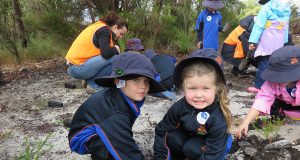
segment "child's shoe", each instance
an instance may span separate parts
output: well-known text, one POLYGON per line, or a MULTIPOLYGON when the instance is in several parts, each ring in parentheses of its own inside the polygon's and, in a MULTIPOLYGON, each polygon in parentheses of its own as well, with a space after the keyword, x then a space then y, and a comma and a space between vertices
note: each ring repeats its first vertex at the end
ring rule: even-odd
POLYGON ((253 87, 249 87, 247 88, 248 92, 255 93, 256 93, 260 91, 260 89, 253 87))
POLYGON ((82 86, 82 88, 86 88, 87 86, 87 81, 86 80, 82 80, 81 84, 82 86))
POLYGON ((248 69, 250 65, 250 62, 248 58, 244 58, 246 59, 242 59, 240 64, 239 65, 238 69, 241 71, 248 69))

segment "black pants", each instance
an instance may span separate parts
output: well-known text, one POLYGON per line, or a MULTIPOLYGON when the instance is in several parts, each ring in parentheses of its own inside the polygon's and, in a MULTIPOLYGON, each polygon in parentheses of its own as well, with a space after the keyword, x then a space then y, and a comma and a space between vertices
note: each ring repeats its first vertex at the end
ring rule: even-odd
POLYGON ((201 156, 201 152, 199 149, 204 146, 205 142, 204 143, 204 139, 199 136, 191 136, 189 135, 184 131, 180 129, 178 129, 174 131, 168 133, 167 141, 167 145, 169 148, 171 153, 172 159, 175 158, 175 159, 184 158, 193 159, 197 159, 201 156))
POLYGON ((291 111, 296 110, 300 111, 300 106, 293 106, 281 100, 277 99, 276 98, 272 106, 271 105, 271 109, 270 114, 275 116, 283 114, 281 112, 280 114, 280 109, 283 110, 291 111))

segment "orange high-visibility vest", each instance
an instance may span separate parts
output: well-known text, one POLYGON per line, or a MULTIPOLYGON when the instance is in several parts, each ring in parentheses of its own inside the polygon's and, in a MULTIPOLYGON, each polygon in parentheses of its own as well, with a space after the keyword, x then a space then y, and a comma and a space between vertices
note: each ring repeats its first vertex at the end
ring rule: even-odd
POLYGON ((244 27, 243 29, 240 25, 234 29, 225 40, 224 43, 228 44, 229 45, 236 45, 236 48, 234 54, 234 58, 244 58, 245 56, 244 51, 243 53, 243 49, 242 42, 237 38, 245 31, 244 27))
MULTIPOLYGON (((97 30, 103 27, 108 27, 104 22, 100 21, 97 22, 89 26, 80 33, 71 46, 65 58, 72 64, 75 65, 79 65, 83 64, 86 60, 90 58, 101 54, 101 50, 94 45, 93 40, 94 35, 97 30)), ((113 47, 112 33, 110 33, 110 47, 113 47)))

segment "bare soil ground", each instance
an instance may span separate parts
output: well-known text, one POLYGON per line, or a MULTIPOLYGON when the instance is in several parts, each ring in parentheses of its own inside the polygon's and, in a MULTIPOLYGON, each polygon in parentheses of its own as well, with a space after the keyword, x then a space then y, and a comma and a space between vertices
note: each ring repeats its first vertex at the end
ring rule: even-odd
MULTIPOLYGON (((0 160, 16 159, 22 155, 27 147, 31 146, 35 151, 38 147, 38 142, 42 142, 48 135, 50 135, 39 155, 39 159, 51 159, 55 160, 68 159, 90 159, 90 156, 82 156, 75 153, 71 153, 68 144, 67 136, 68 132, 67 122, 72 116, 81 103, 90 96, 81 87, 80 82, 67 75, 63 59, 49 60, 31 64, 26 64, 22 66, 15 66, 13 69, 9 67, 3 67, 1 72, 4 72, 5 82, 0 87, 0 160), (63 103, 63 107, 55 108, 48 106, 48 101, 54 101, 63 103), (65 88, 67 82, 75 83, 74 89, 65 88)), ((153 159, 153 153, 152 149, 154 134, 154 127, 161 119, 168 109, 174 102, 156 97, 147 96, 146 102, 142 109, 142 114, 137 120, 134 126, 134 135, 137 142, 147 159, 153 159)), ((249 135, 244 141, 250 142, 257 150, 257 156, 253 158, 245 153, 238 144, 238 140, 235 140, 230 154, 226 159, 297 159, 299 156, 299 146, 284 149, 270 150, 266 151, 262 149, 267 143, 261 131, 257 130, 250 130, 249 135)), ((253 76, 235 76, 230 73, 230 66, 226 65, 225 71, 225 75, 229 82, 231 103, 230 107, 231 111, 234 116, 235 125, 233 131, 247 112, 253 101, 255 95, 246 92, 246 88, 252 84, 253 76)), ((282 125, 278 131, 279 139, 283 139, 294 140, 299 138, 300 123, 295 122, 282 125)), ((299 36, 295 43, 300 44, 299 36)), ((177 98, 182 98, 178 93, 177 98)))

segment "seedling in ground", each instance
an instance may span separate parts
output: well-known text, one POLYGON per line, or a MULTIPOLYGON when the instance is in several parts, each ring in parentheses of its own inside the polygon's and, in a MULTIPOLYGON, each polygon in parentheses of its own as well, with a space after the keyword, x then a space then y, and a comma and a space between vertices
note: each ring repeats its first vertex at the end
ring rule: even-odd
POLYGON ((267 115, 265 116, 261 116, 257 121, 256 126, 255 124, 253 125, 256 130, 260 130, 263 133, 264 137, 264 138, 268 139, 271 144, 273 138, 277 135, 281 125, 284 124, 285 119, 281 119, 276 117, 267 116, 267 115), (260 126, 257 126, 258 125, 260 126))

